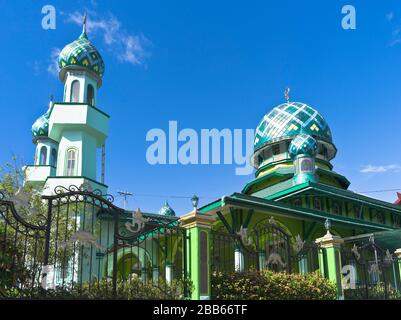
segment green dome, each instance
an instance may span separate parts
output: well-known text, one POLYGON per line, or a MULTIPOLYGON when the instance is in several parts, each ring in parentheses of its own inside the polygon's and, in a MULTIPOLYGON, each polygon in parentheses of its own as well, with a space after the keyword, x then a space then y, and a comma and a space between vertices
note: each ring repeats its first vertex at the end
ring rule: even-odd
POLYGON ((296 158, 296 156, 300 155, 315 156, 317 153, 318 148, 318 144, 317 142, 312 136, 304 134, 299 134, 292 140, 288 150, 290 155, 292 159, 296 158))
POLYGON ((159 211, 160 216, 161 215, 174 216, 176 215, 175 212, 170 206, 167 201, 165 203, 159 211))
POLYGON ((36 120, 32 126, 32 131, 33 139, 35 140, 42 137, 48 137, 49 121, 50 112, 50 108, 49 108, 46 113, 41 116, 36 120))
POLYGON ((84 30, 81 35, 78 39, 67 45, 63 49, 59 55, 58 61, 58 65, 60 69, 60 77, 63 77, 63 69, 70 67, 77 67, 75 66, 83 67, 93 72, 101 79, 103 76, 105 69, 105 65, 102 58, 100 54, 90 41, 86 34, 84 30))
POLYGON ((254 144, 254 149, 255 151, 266 145, 282 140, 288 139, 301 133, 310 135, 318 140, 322 140, 332 144, 332 137, 330 129, 324 118, 314 109, 306 104, 299 102, 290 102, 279 105, 270 112, 266 114, 256 129, 254 144))

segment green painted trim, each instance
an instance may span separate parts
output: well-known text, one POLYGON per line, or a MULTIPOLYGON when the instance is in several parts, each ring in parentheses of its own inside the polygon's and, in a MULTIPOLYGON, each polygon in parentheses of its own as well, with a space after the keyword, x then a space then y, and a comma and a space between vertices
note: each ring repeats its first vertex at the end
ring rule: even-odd
POLYGON ((208 211, 212 210, 221 206, 221 199, 218 199, 198 209, 199 212, 204 213, 208 212, 208 211))
POLYGON ((359 194, 348 190, 345 190, 338 188, 317 183, 309 182, 310 186, 316 190, 325 191, 329 193, 333 193, 336 195, 340 194, 350 198, 353 200, 356 198, 363 201, 368 203, 369 204, 386 207, 388 209, 397 210, 400 214, 401 212, 401 206, 400 206, 383 201, 365 196, 359 194))
MULTIPOLYGON (((110 118, 110 115, 109 115, 103 111, 96 107, 92 105, 85 103, 77 102, 71 103, 73 102, 56 102, 54 103, 53 103, 53 107, 56 103, 58 105, 86 105, 90 107, 104 115, 108 118, 110 118)), ((49 118, 53 110, 53 108, 52 106, 52 110, 50 111, 49 118)))
POLYGON ((224 225, 229 233, 232 234, 234 234, 234 230, 233 229, 229 224, 225 218, 221 213, 222 212, 218 211, 216 213, 217 215, 224 225))
POLYGON ((27 165, 24 167, 28 168, 26 167, 50 167, 56 169, 56 166, 48 165, 27 165))
POLYGON ((230 211, 232 224, 232 229, 235 233, 236 232, 239 230, 239 227, 237 219, 238 215, 236 214, 236 210, 232 207, 230 207, 230 211))
MULTIPOLYGON (((287 158, 276 162, 272 162, 264 165, 258 168, 256 172, 255 171, 255 176, 256 176, 262 171, 271 167, 273 167, 277 165, 288 163, 293 164, 293 160, 291 158, 287 158)), ((322 159, 316 158, 315 157, 315 162, 317 163, 321 163, 328 166, 331 170, 333 167, 333 165, 328 161, 322 159)), ((324 169, 323 169, 321 170, 326 170, 324 169)))
POLYGON ((254 210, 249 210, 245 219, 243 227, 246 228, 247 228, 250 222, 254 212, 254 210))
POLYGON ((85 176, 50 176, 46 178, 45 182, 47 182, 48 179, 85 179, 95 183, 102 186, 106 188, 108 188, 108 186, 107 185, 90 178, 85 176))
POLYGON ((388 210, 394 210, 401 215, 401 206, 400 206, 383 201, 365 196, 359 194, 351 191, 338 188, 318 183, 310 182, 306 182, 306 183, 295 186, 272 195, 267 198, 269 200, 273 200, 280 197, 288 195, 296 191, 309 187, 314 190, 326 192, 326 194, 331 194, 338 198, 340 198, 343 200, 347 199, 353 201, 363 201, 369 205, 376 207, 384 207, 388 210))
POLYGON ((321 168, 318 167, 316 171, 316 173, 320 173, 331 176, 337 179, 344 187, 344 189, 347 189, 351 183, 346 177, 333 171, 328 170, 321 168))
POLYGON ((278 176, 276 177, 281 177, 285 178, 286 177, 290 178, 294 175, 293 171, 292 173, 281 173, 279 170, 283 168, 278 168, 277 170, 262 176, 263 177, 256 178, 245 185, 245 186, 242 191, 242 193, 247 193, 252 186, 256 184, 260 183, 272 177, 278 176))
POLYGON ((256 176, 262 171, 274 166, 287 163, 291 164, 294 162, 290 159, 292 158, 287 158, 276 162, 272 162, 264 165, 260 167, 256 170, 255 175, 256 176))
POLYGON ((290 188, 279 192, 267 197, 268 200, 272 200, 292 193, 303 189, 309 187, 309 183, 307 182, 297 185, 294 186, 290 188))
POLYGON ((248 207, 255 210, 268 210, 269 212, 273 209, 286 215, 291 215, 298 218, 302 218, 302 217, 323 221, 329 219, 334 222, 348 226, 353 225, 362 228, 370 228, 376 230, 391 230, 395 229, 394 227, 386 226, 379 224, 366 221, 361 221, 354 218, 349 218, 320 211, 292 206, 278 202, 245 195, 236 194, 237 198, 231 197, 225 197, 225 205, 236 205, 239 207, 248 207))

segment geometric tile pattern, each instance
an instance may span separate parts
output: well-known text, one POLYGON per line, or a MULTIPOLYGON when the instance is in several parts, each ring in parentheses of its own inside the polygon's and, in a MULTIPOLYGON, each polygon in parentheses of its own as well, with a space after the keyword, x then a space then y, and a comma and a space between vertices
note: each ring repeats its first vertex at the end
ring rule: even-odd
POLYGON ((165 203, 159 211, 158 214, 163 215, 172 216, 176 216, 176 215, 175 211, 171 208, 167 201, 165 203))
POLYGON ((64 47, 59 56, 58 61, 58 65, 60 70, 67 66, 79 66, 84 67, 94 72, 102 79, 105 69, 105 65, 102 58, 100 54, 97 50, 92 44, 89 40, 85 32, 83 32, 78 39, 69 44, 64 47))
POLYGON ((34 138, 44 137, 48 137, 49 117, 51 108, 49 108, 46 113, 41 116, 36 120, 32 126, 32 134, 34 138))
POLYGON ((302 154, 304 155, 311 156, 311 157, 316 155, 318 150, 318 144, 317 142, 312 136, 304 134, 299 134, 292 140, 288 150, 291 157, 293 159, 297 156, 302 154))
POLYGON ((262 120, 256 129, 254 144, 254 149, 255 151, 259 149, 264 145, 297 135, 301 133, 310 135, 320 140, 332 143, 332 137, 330 128, 324 118, 314 109, 306 104, 298 102, 290 102, 288 103, 284 103, 276 107, 270 112, 264 116, 262 120))

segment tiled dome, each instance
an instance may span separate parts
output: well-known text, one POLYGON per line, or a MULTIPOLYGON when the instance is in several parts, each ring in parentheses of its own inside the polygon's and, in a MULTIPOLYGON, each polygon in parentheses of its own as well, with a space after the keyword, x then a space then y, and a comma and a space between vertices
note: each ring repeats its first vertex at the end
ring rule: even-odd
POLYGON ((318 144, 317 142, 312 136, 304 134, 299 134, 292 140, 288 150, 290 155, 293 160, 296 156, 300 155, 315 156, 317 153, 318 148, 318 144))
POLYGON ((174 216, 176 215, 175 212, 170 206, 167 201, 165 203, 159 211, 158 213, 161 215, 174 216))
POLYGON ((37 139, 43 137, 48 137, 49 121, 50 112, 50 108, 49 108, 46 113, 41 116, 36 120, 32 126, 32 131, 33 139, 37 139))
POLYGON ((255 151, 266 145, 282 140, 288 139, 301 133, 309 135, 317 139, 332 143, 332 137, 330 129, 324 118, 314 109, 306 104, 299 102, 288 102, 275 107, 272 111, 265 115, 256 129, 254 144, 254 149, 255 151))
POLYGON ((58 59, 58 63, 60 70, 60 77, 62 78, 66 68, 70 67, 74 67, 78 66, 83 67, 93 72, 101 79, 103 76, 105 69, 105 65, 102 58, 100 54, 90 41, 87 36, 85 31, 83 31, 79 38, 64 47, 60 54, 58 59))

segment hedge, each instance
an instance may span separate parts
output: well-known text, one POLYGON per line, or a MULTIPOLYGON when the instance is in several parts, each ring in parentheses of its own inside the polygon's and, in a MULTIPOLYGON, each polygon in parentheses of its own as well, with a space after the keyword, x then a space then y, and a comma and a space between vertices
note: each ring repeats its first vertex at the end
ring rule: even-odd
POLYGON ((223 300, 333 300, 337 299, 337 292, 335 284, 321 276, 318 272, 302 275, 268 271, 248 271, 244 272, 235 272, 229 273, 213 272, 211 280, 212 284, 212 299, 223 300))
MULTIPOLYGON (((91 283, 76 284, 73 288, 61 287, 45 290, 40 287, 26 289, 8 288, 0 289, 0 297, 11 299, 53 299, 62 300, 89 299, 102 300, 107 299, 130 300, 180 300, 185 299, 184 294, 184 281, 178 280, 174 280, 169 284, 160 280, 158 285, 154 285, 150 283, 145 284, 137 278, 130 281, 117 281, 117 295, 113 294, 111 281, 107 280, 94 281, 91 283)), ((192 285, 190 281, 185 281, 189 296, 192 285)))

